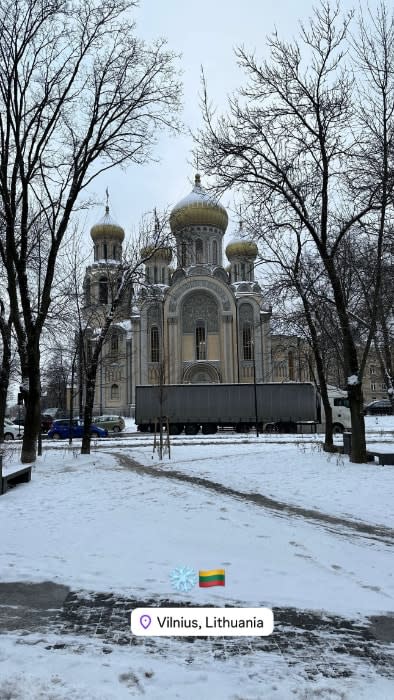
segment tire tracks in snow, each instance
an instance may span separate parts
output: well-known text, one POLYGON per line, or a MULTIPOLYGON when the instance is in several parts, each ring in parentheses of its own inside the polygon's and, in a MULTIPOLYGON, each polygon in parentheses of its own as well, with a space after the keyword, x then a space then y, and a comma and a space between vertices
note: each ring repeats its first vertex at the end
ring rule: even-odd
POLYGON ((358 520, 351 520, 316 510, 276 500, 259 493, 244 492, 206 478, 190 475, 177 470, 164 470, 154 466, 145 466, 119 452, 110 452, 116 456, 121 465, 135 473, 161 479, 165 478, 196 486, 270 510, 280 517, 297 517, 322 526, 333 534, 347 537, 351 535, 368 539, 390 546, 394 546, 394 529, 378 525, 374 525, 358 520))

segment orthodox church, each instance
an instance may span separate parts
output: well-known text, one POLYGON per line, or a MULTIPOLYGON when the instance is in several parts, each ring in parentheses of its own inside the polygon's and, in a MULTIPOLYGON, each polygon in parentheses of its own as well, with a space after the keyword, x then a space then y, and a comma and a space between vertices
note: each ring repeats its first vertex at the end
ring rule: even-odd
MULTIPOLYGON (((259 382, 272 381, 270 324, 271 308, 264 304, 261 289, 255 278, 256 244, 245 236, 241 224, 237 235, 224 249, 229 263, 224 266, 223 238, 229 222, 225 208, 205 191, 197 173, 192 191, 173 208, 170 215, 170 228, 176 245, 155 250, 150 255, 149 246, 141 251, 142 258, 146 258, 145 281, 137 293, 130 293, 118 311, 103 351, 96 385, 95 412, 130 415, 135 401, 135 388, 137 384, 218 383, 259 382)), ((107 207, 105 215, 91 230, 94 249, 94 262, 86 269, 84 314, 87 330, 85 334, 87 351, 91 350, 95 332, 117 286, 122 258, 123 229, 112 218, 107 207)))

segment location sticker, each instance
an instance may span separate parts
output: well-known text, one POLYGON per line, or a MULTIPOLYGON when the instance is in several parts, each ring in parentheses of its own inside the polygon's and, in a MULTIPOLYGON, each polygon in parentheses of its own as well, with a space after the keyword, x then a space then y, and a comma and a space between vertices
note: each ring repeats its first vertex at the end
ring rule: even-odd
POLYGON ((140 623, 144 630, 147 630, 151 623, 151 618, 149 615, 145 614, 144 614, 140 616, 140 623))

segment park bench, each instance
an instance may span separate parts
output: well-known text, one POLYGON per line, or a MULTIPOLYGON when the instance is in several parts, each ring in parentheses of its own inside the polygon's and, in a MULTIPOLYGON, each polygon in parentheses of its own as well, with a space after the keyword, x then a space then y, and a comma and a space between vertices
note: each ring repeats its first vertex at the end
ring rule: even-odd
POLYGON ((388 452, 372 450, 368 450, 367 455, 370 459, 375 461, 377 457, 379 465, 394 465, 394 452, 388 452))
POLYGON ((26 483, 31 481, 31 466, 24 467, 14 472, 3 475, 2 468, 2 459, 0 455, 0 495, 4 494, 10 489, 21 483, 26 483))

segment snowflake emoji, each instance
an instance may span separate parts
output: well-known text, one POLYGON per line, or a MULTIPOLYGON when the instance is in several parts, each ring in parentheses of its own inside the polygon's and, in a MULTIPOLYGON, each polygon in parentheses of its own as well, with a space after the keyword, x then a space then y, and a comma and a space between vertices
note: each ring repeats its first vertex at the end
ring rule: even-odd
POLYGON ((171 572, 170 576, 170 580, 172 585, 175 590, 182 592, 188 592, 197 585, 197 576, 196 572, 192 569, 188 567, 177 567, 171 572))

